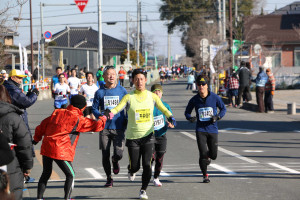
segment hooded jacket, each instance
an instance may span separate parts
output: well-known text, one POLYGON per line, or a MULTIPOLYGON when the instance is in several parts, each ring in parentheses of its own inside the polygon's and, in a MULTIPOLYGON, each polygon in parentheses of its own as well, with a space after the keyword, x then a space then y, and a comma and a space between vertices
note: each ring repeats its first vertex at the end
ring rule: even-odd
POLYGON ((10 178, 10 191, 15 194, 16 199, 22 199, 23 181, 24 183, 23 171, 33 168, 33 163, 32 144, 31 137, 23 119, 19 116, 24 113, 20 109, 13 105, 2 101, 0 101, 0 128, 5 136, 8 142, 18 145, 13 149, 14 160, 7 165, 7 171, 10 178))
POLYGON ((55 109, 51 116, 43 120, 39 126, 37 126, 35 130, 34 141, 39 142, 44 137, 42 142, 40 154, 58 160, 73 161, 75 155, 75 151, 76 147, 79 137, 80 132, 90 132, 88 131, 98 132, 104 129, 106 121, 106 117, 99 117, 99 120, 97 121, 84 117, 82 111, 78 108, 70 105, 65 109, 55 109))

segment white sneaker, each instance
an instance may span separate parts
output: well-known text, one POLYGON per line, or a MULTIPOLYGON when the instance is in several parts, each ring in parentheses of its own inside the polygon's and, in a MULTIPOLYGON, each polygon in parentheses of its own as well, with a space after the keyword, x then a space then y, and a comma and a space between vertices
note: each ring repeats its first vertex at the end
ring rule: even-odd
POLYGON ((136 174, 137 173, 130 174, 132 173, 128 172, 128 178, 130 181, 134 181, 136 174))
POLYGON ((163 186, 162 185, 162 184, 158 178, 157 178, 153 180, 154 186, 159 187, 163 186))
POLYGON ((140 190, 139 199, 148 199, 148 197, 145 190, 140 190))

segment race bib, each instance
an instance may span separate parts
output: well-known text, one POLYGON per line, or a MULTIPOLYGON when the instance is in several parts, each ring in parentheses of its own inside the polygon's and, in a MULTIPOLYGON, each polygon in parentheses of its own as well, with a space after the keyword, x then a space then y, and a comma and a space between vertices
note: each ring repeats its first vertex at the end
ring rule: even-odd
POLYGON ((150 109, 139 109, 135 111, 135 119, 136 123, 142 123, 149 122, 150 120, 150 109))
POLYGON ((154 130, 158 130, 164 127, 165 125, 164 119, 163 115, 158 115, 160 116, 154 116, 154 130))
POLYGON ((201 121, 210 121, 213 115, 214 115, 213 112, 213 108, 211 107, 206 107, 204 108, 200 108, 198 109, 199 119, 201 121))
POLYGON ((119 103, 119 96, 105 96, 104 99, 104 109, 110 109, 110 110, 116 107, 119 103))

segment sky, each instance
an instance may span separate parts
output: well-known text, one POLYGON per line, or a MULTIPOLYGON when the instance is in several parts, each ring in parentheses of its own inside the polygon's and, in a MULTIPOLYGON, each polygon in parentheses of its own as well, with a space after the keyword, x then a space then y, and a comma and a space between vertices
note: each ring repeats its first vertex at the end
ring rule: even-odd
MULTIPOLYGON (((54 34, 64 29, 68 25, 71 27, 86 27, 91 26, 93 29, 98 30, 97 19, 98 19, 97 10, 97 0, 90 0, 82 14, 76 6, 51 6, 51 4, 71 4, 75 2, 72 0, 53 0, 49 1, 41 1, 48 6, 43 7, 44 24, 44 28, 43 32, 48 31, 54 34)), ((102 22, 115 21, 120 21, 115 25, 108 25, 103 22, 102 26, 103 33, 124 41, 126 41, 126 13, 128 11, 133 21, 136 21, 137 0, 102 0, 102 22)), ((150 42, 154 41, 156 55, 167 55, 167 33, 166 22, 159 21, 159 8, 161 4, 161 0, 141 0, 142 4, 142 19, 149 19, 142 22, 142 32, 154 37, 150 42)), ((19 36, 15 38, 15 44, 21 43, 24 47, 25 46, 30 44, 30 37, 29 20, 21 20, 17 29, 19 36)), ((33 23, 33 37, 36 42, 40 37, 41 32, 40 21, 40 1, 31 0, 32 1, 33 23)), ((184 48, 180 42, 181 35, 178 31, 171 35, 171 55, 175 56, 177 54, 185 54, 184 48)), ((273 11, 275 7, 280 8, 297 0, 265 0, 265 4, 264 11, 269 13, 273 11)), ((29 18, 29 1, 23 6, 22 18, 29 18)), ((11 10, 9 14, 8 21, 12 26, 14 23, 13 18, 16 17, 17 10, 11 10)), ((1 0, 0 9, 8 2, 12 0, 1 0)), ((136 26, 136 22, 131 22, 129 26, 136 26)))

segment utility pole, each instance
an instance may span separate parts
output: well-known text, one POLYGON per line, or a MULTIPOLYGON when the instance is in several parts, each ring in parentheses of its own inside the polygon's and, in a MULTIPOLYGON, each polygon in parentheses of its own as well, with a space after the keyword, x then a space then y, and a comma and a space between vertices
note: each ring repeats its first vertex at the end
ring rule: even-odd
POLYGON ((127 35, 127 61, 130 62, 130 48, 129 33, 129 14, 127 10, 126 15, 126 21, 127 35))
POLYGON ((98 41, 99 39, 98 44, 98 63, 99 67, 103 66, 103 46, 102 41, 103 43, 102 38, 102 22, 101 5, 101 0, 98 0, 98 41))
POLYGON ((141 1, 139 4, 139 9, 140 19, 139 24, 140 22, 140 51, 142 54, 144 50, 143 45, 143 40, 142 25, 142 20, 141 16, 142 18, 141 11, 142 11, 141 8, 141 1))
POLYGON ((222 8, 223 14, 223 40, 226 41, 226 0, 222 0, 223 2, 223 10, 222 8))
POLYGON ((31 40, 30 38, 31 42, 31 73, 33 73, 34 69, 34 59, 33 44, 33 38, 32 23, 32 1, 30 0, 30 30, 31 40))
POLYGON ((140 26, 139 28, 140 24, 139 22, 140 20, 139 10, 140 0, 137 0, 137 37, 136 35, 137 39, 137 52, 136 50, 137 56, 137 67, 139 67, 140 63, 140 59, 139 55, 140 51, 140 26))
POLYGON ((170 61, 171 57, 171 40, 170 33, 168 33, 168 68, 172 67, 170 66, 171 64, 171 59, 170 61))
POLYGON ((232 27, 232 0, 229 0, 229 24, 230 40, 230 47, 231 51, 232 63, 234 67, 234 59, 232 50, 233 42, 232 27))
POLYGON ((238 13, 238 11, 237 0, 235 0, 235 27, 237 27, 238 13))
POLYGON ((45 41, 43 29, 43 8, 42 10, 43 5, 41 1, 40 3, 40 16, 41 20, 40 18, 41 24, 41 45, 42 59, 41 64, 42 62, 42 78, 45 79, 45 75, 44 60, 44 47, 45 41))

